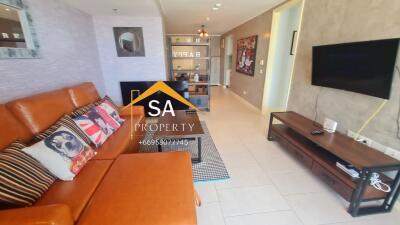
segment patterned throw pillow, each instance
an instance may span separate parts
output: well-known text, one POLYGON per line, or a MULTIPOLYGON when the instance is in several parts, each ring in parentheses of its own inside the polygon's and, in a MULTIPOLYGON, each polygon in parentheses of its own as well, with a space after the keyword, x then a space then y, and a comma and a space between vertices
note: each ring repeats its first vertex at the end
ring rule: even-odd
POLYGON ((106 95, 104 98, 96 102, 95 105, 99 105, 105 102, 106 101, 108 101, 111 106, 118 112, 119 110, 119 108, 113 101, 110 97, 106 95))
POLYGON ((97 148, 100 147, 115 130, 111 125, 107 123, 105 119, 97 112, 95 108, 91 108, 88 112, 81 116, 73 119, 77 126, 81 129, 97 148))
POLYGON ((73 179, 80 171, 88 161, 96 155, 96 152, 88 145, 75 133, 71 130, 62 126, 48 137, 41 141, 29 147, 22 150, 37 160, 55 176, 62 180, 68 181, 73 179))
POLYGON ((71 115, 73 118, 81 116, 86 113, 90 109, 96 106, 96 103, 93 103, 89 104, 80 108, 77 109, 71 113, 71 115))
POLYGON ((96 111, 103 119, 112 129, 112 133, 120 127, 120 125, 118 121, 114 119, 111 115, 109 115, 107 111, 100 105, 101 106, 96 106, 95 109, 96 111))
POLYGON ((106 95, 105 97, 100 100, 96 101, 98 102, 91 103, 85 106, 79 108, 72 112, 71 115, 73 118, 81 116, 87 112, 90 111, 88 110, 103 103, 106 101, 118 112, 119 108, 112 100, 109 96, 106 95))
POLYGON ((90 145, 91 141, 81 129, 77 126, 72 118, 68 115, 64 115, 63 117, 59 119, 56 123, 49 128, 43 132, 39 134, 34 136, 34 140, 37 142, 42 140, 48 137, 52 134, 59 128, 63 126, 71 130, 77 134, 86 144, 90 145))
POLYGON ((116 121, 121 125, 123 124, 125 120, 121 118, 117 110, 116 111, 113 105, 110 101, 106 100, 105 100, 97 107, 101 107, 104 111, 106 111, 108 115, 109 115, 116 121))
POLYGON ((0 208, 22 207, 31 205, 37 201, 41 197, 43 193, 47 191, 56 178, 37 161, 29 155, 23 152, 22 149, 26 147, 23 143, 16 141, 4 150, 0 152, 0 208))

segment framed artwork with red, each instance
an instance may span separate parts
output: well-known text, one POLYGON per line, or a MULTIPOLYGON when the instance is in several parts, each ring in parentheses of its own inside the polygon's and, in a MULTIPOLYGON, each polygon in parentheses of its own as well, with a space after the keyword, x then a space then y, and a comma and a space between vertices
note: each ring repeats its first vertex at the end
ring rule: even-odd
POLYGON ((244 38, 243 38, 237 41, 237 46, 236 67, 236 71, 250 76, 254 76, 256 58, 257 42, 258 36, 256 35, 248 37, 244 38))

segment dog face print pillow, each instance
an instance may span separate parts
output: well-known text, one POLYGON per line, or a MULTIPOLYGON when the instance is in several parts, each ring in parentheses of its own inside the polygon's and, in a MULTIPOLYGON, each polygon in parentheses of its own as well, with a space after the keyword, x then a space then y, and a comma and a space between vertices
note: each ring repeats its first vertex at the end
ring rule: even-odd
POLYGON ((41 141, 29 147, 23 149, 24 152, 30 155, 38 161, 53 174, 53 175, 62 180, 68 181, 73 180, 76 175, 78 174, 88 161, 96 155, 96 152, 80 138, 77 134, 65 127, 62 126, 48 137, 41 141))

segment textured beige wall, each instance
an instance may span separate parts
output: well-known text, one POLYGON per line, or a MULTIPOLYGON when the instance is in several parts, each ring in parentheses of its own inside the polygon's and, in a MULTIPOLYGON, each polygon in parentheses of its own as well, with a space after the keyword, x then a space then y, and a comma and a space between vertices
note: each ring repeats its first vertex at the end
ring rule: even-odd
MULTIPOLYGON (((245 23, 222 35, 222 39, 231 34, 233 35, 233 57, 231 77, 231 90, 249 102, 257 108, 261 109, 262 105, 263 92, 265 79, 265 74, 267 55, 269 44, 272 19, 272 10, 269 10, 245 23), (250 76, 236 72, 235 66, 236 66, 237 41, 242 38, 244 38, 253 35, 258 35, 258 39, 256 61, 255 72, 254 76, 250 76), (259 64, 260 60, 264 60, 264 65, 259 64), (264 71, 260 75, 260 68, 264 71), (246 91, 246 95, 242 92, 246 91)), ((224 55, 222 50, 221 59, 221 74, 223 74, 224 62, 224 55)))
MULTIPOLYGON (((301 32, 299 39, 292 86, 289 102, 289 109, 296 111, 310 118, 315 116, 314 106, 320 87, 311 86, 311 47, 317 45, 391 38, 400 38, 400 0, 306 0, 304 10, 301 32)), ((322 88, 319 100, 318 121, 322 121, 326 116, 339 122, 339 130, 344 132, 348 129, 355 131, 359 129, 369 116, 381 104, 382 99, 345 91, 326 88, 322 88)), ((396 122, 398 114, 400 101, 400 85, 399 76, 396 72, 392 88, 391 98, 381 112, 369 125, 364 131, 362 135, 389 146, 400 150, 400 141, 396 136, 397 129, 396 122)), ((400 64, 400 56, 397 63, 400 64)))

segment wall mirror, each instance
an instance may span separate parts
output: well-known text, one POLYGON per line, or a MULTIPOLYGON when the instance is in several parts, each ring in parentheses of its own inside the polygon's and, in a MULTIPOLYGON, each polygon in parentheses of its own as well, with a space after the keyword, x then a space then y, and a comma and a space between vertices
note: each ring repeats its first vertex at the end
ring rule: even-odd
POLYGON ((28 11, 28 6, 23 3, 22 0, 0 0, 0 59, 21 58, 34 58, 38 57, 38 53, 39 45, 36 38, 36 34, 34 30, 32 19, 28 11))

